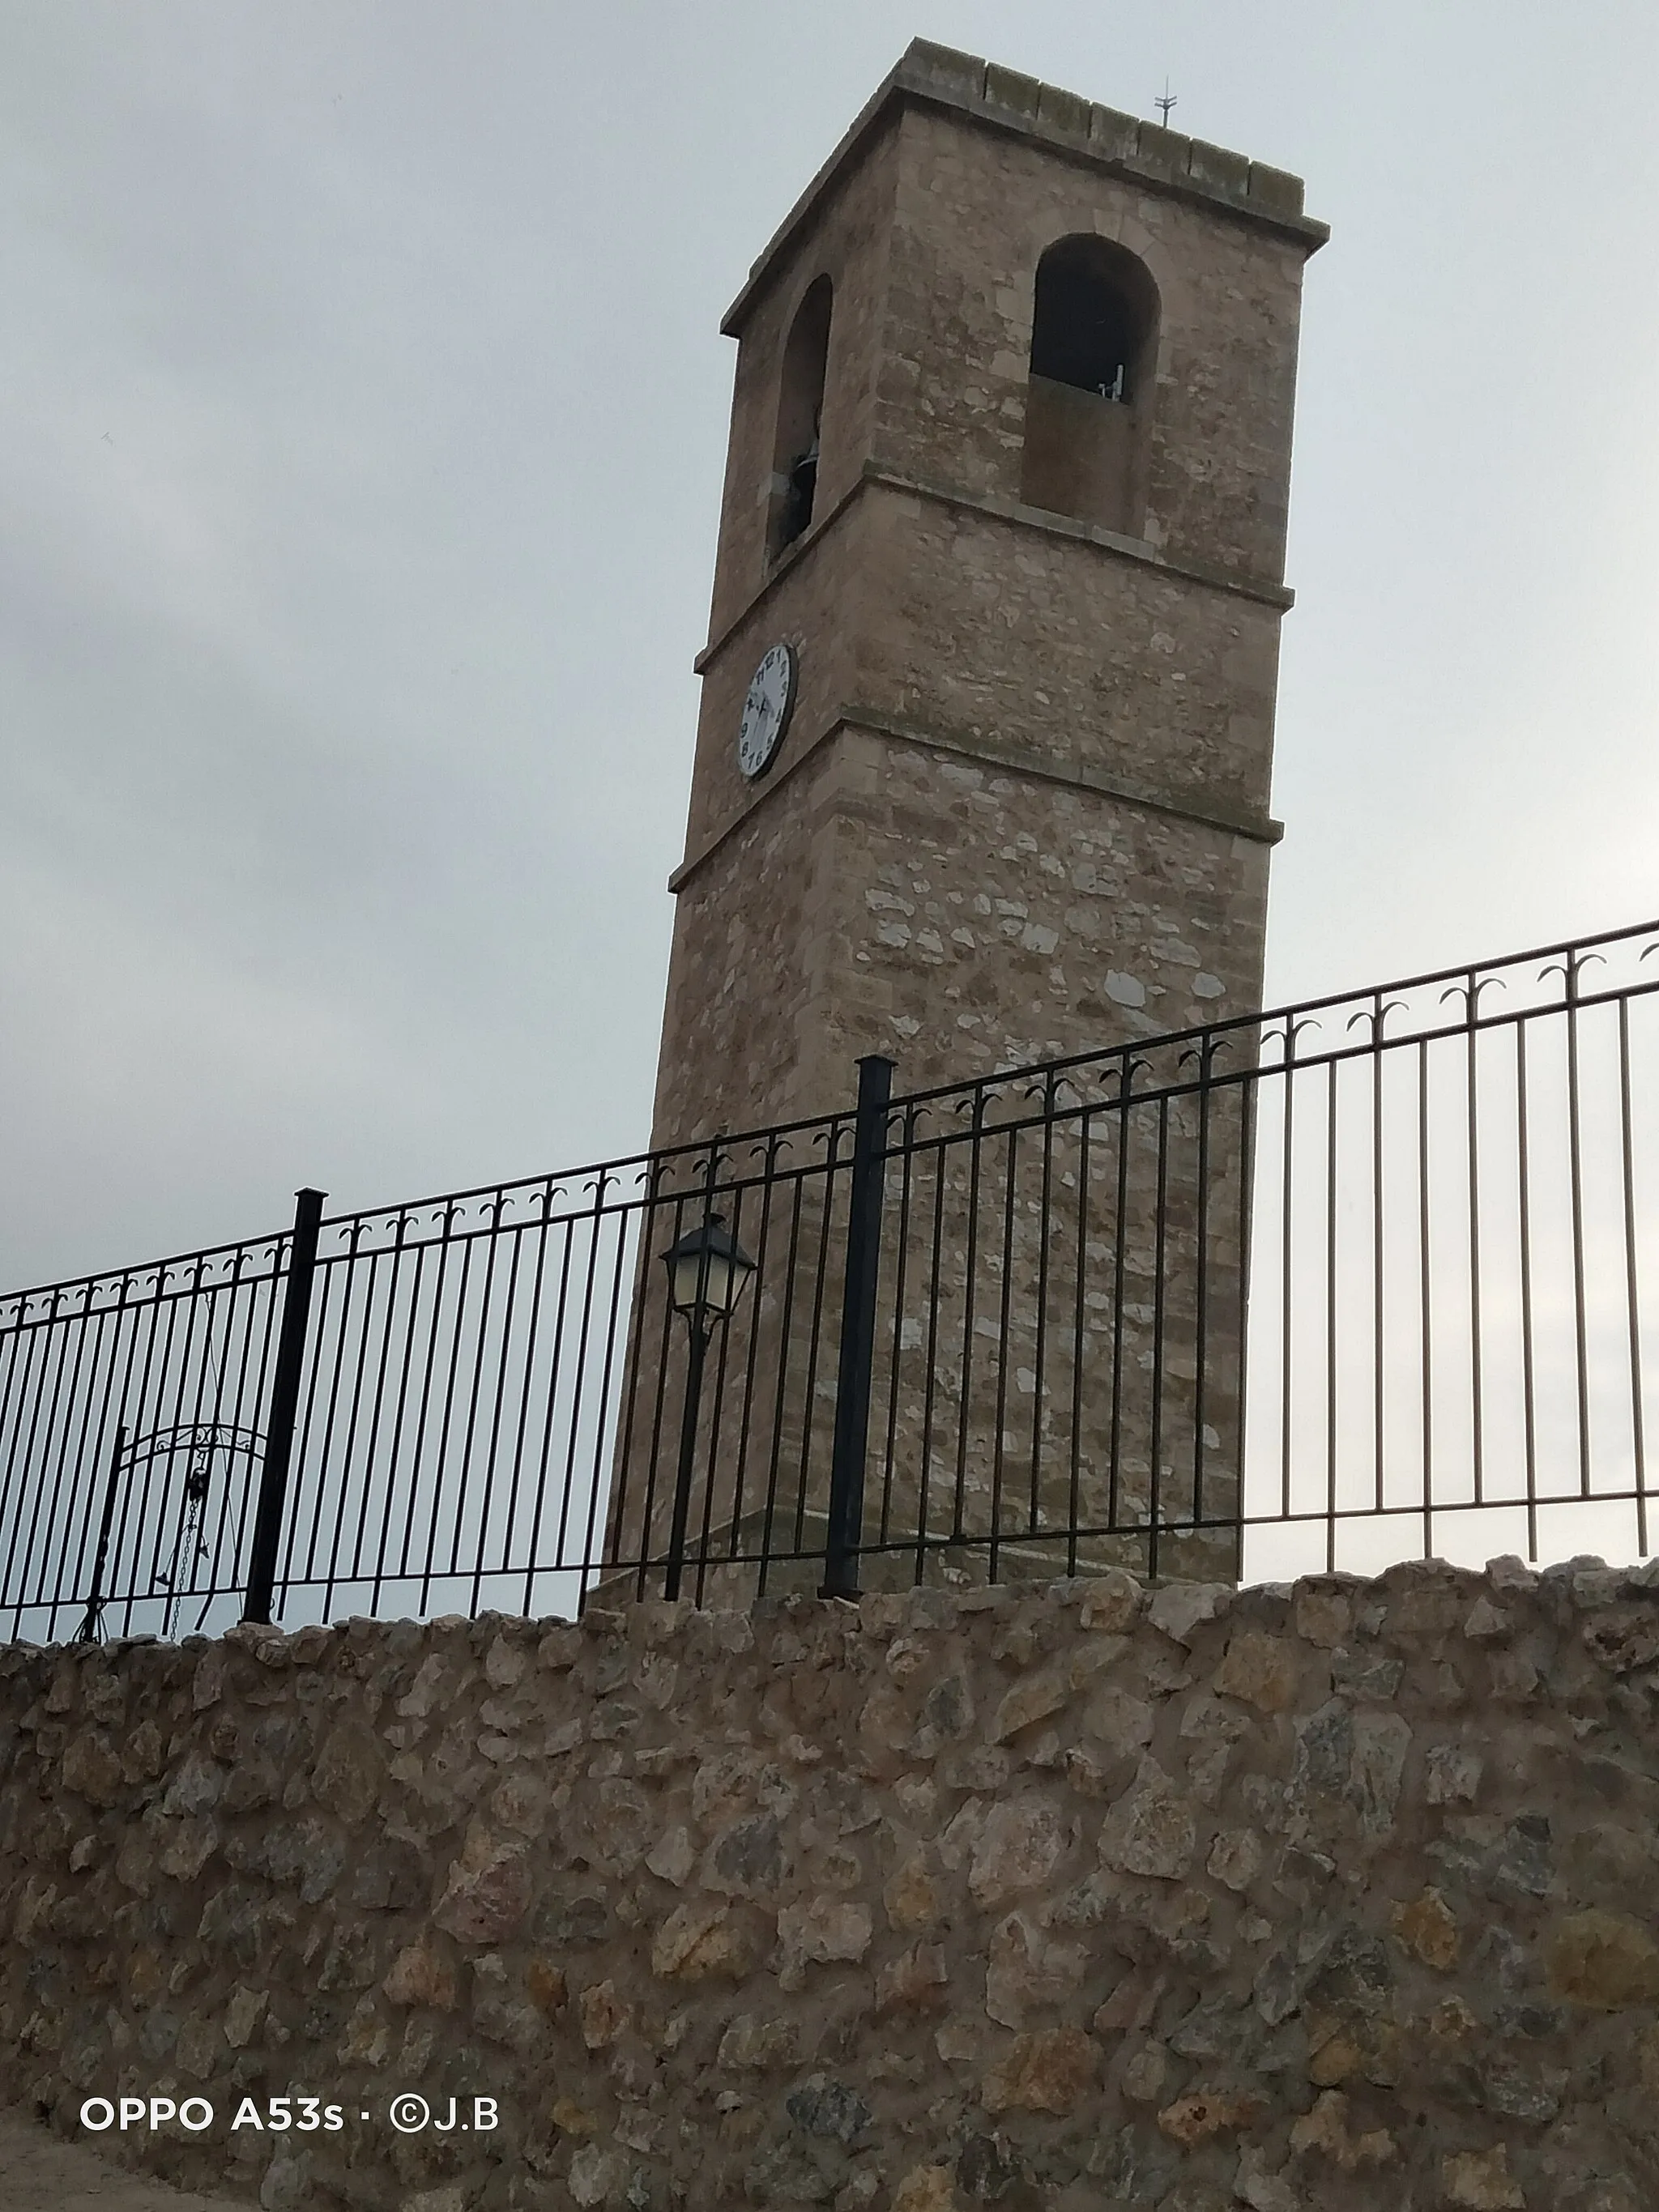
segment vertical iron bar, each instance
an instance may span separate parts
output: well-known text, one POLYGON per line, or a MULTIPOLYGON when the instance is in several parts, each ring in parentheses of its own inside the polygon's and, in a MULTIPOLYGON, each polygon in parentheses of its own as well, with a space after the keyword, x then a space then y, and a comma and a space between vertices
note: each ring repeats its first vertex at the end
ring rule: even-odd
POLYGON ((1280 1511, 1287 1522, 1292 1516, 1292 1401, 1293 1235, 1294 1056, 1297 1024, 1287 1018, 1285 1024, 1282 1128, 1280 1250, 1281 1277, 1280 1291, 1280 1511))
MULTIPOLYGON (((807 1520, 815 1446, 818 1443, 820 1425, 817 1415, 818 1367, 824 1347, 824 1310, 830 1272, 836 1192, 836 1170, 841 1164, 841 1147, 848 1117, 837 1115, 824 1130, 825 1156, 822 1170, 811 1170, 819 1197, 816 1211, 816 1254, 811 1262, 811 1300, 806 1330, 806 1358, 801 1396, 800 1454, 796 1475, 792 1548, 778 1556, 796 1563, 817 1555, 817 1546, 807 1551, 807 1520)), ((833 1472, 835 1437, 832 1419, 830 1440, 831 1468, 833 1472)), ((825 1529, 830 1524, 830 1498, 826 1489, 825 1529)))
MULTIPOLYGON (((935 1419, 939 1370, 939 1335, 943 1297, 941 1290, 947 1150, 942 1138, 933 1142, 933 1197, 928 1292, 927 1301, 927 1332, 923 1374, 923 1410, 917 1474, 917 1521, 915 1580, 919 1586, 925 1577, 935 1419)), ((907 1133, 913 1125, 907 1115, 907 1133)))
POLYGON ((696 1435, 704 1360, 709 1334, 694 1314, 688 1318, 689 1347, 687 1374, 683 1405, 678 1459, 664 1588, 665 1599, 672 1602, 679 1598, 696 1453, 696 1435))
POLYGON ((1374 1508, 1379 1515, 1383 1511, 1385 1486, 1385 1336, 1383 1079, 1383 1048, 1382 1035, 1384 1013, 1380 994, 1376 1001, 1371 1024, 1372 1237, 1373 1368, 1372 1389, 1374 1473, 1374 1508))
POLYGON ((1634 1196, 1628 999, 1621 996, 1619 1002, 1621 1139, 1627 1316, 1632 1398, 1633 1468, 1636 1498, 1638 1559, 1648 1555, 1647 1498, 1645 1478, 1644 1420, 1637 1263, 1637 1243, 1634 1196))
POLYGON ((1325 1574, 1336 1574, 1336 1060, 1325 1060, 1325 1574))
MULTIPOLYGON (((763 1513, 758 1583, 763 1591, 773 1551, 773 1536, 779 1513, 779 1486, 782 1461, 784 1430, 794 1341, 794 1318, 801 1243, 805 1189, 803 1171, 793 1166, 784 1170, 791 1186, 787 1249, 777 1336, 776 1379, 771 1411, 771 1441, 768 1457, 766 1496, 763 1513)), ((810 1394, 806 1400, 804 1419, 811 1419, 810 1394)), ((774 1157, 769 1153, 769 1174, 774 1173, 774 1157)))
POLYGON ((984 1118, 989 1098, 984 1087, 976 1085, 971 1098, 968 1143, 967 1211, 963 1272, 964 1292, 962 1322, 962 1357, 959 1380, 953 1526, 953 1533, 969 1543, 973 1540, 966 1523, 969 1447, 971 1431, 971 1384, 977 1303, 976 1295, 979 1255, 979 1217, 984 1118))
POLYGON ((99 1616, 101 1610, 103 1579, 121 1466, 128 1432, 125 1425, 118 1427, 116 1444, 111 1462, 94 1560, 84 1619, 74 1640, 81 1644, 97 1641, 99 1616))
POLYGON ((1428 1041, 1420 1037, 1418 1042, 1418 1130, 1419 1182, 1419 1207, 1422 1449, 1422 1504, 1424 1558, 1432 1557, 1432 1304, 1430 1231, 1429 1097, 1428 1041))
MULTIPOLYGON (((708 1575, 713 1559, 716 1534, 714 1521, 716 1481, 720 1473, 721 1447, 728 1376, 732 1370, 730 1311, 720 1323, 713 1395, 710 1401, 708 1447, 697 1545, 696 1582, 693 1601, 701 1607, 707 1603, 708 1575)), ((729 1207, 729 1228, 735 1242, 741 1245, 745 1224, 743 1217, 744 1187, 734 1174, 729 1177, 724 1196, 729 1207)), ((727 1557, 737 1558, 741 1540, 734 1494, 726 1547, 727 1557)))
POLYGON ((1112 1313, 1113 1345, 1108 1462, 1108 1523, 1113 1534, 1118 1532, 1121 1463, 1127 1266, 1131 1089, 1139 1063, 1126 1054, 1119 1062, 1116 1105, 1117 1153, 1115 1200, 1112 1313))
MULTIPOLYGON (((503 1415, 513 1344, 513 1320, 522 1248, 518 1224, 503 1226, 501 1217, 507 1199, 498 1190, 489 1234, 490 1261, 479 1329, 479 1365, 474 1385, 475 1395, 481 1386, 497 1249, 503 1236, 510 1237, 504 1308, 497 1327, 500 1343, 493 1387, 489 1395, 488 1441, 484 1448, 483 1496, 480 1505, 471 1579, 471 1610, 479 1610, 483 1579, 489 1571, 486 1560, 503 1415)), ((500 1573, 510 1572, 513 1530, 510 1499, 499 1548, 500 1573)), ((470 1462, 474 1433, 471 1415, 466 1452, 470 1462)), ((591 1233, 597 1246, 599 1237, 597 1224, 591 1233)))
POLYGON ((1157 1579, 1159 1564, 1159 1529, 1164 1510, 1162 1491, 1162 1463, 1168 1243, 1168 1158, 1170 1121, 1169 1097, 1166 1090, 1158 1097, 1158 1146, 1155 1189, 1153 1272, 1153 1325, 1151 1382, 1152 1399, 1149 1444, 1148 1579, 1157 1579))
MULTIPOLYGON (((518 1505, 539 1334, 539 1319, 544 1281, 551 1187, 545 1184, 539 1194, 540 1218, 533 1225, 537 1244, 512 1463, 509 1516, 511 1526, 518 1526, 518 1505)), ((539 1549, 542 1519, 542 1498, 546 1471, 544 1461, 540 1469, 530 1513, 530 1550, 521 1609, 527 1615, 531 1614, 534 1577, 533 1564, 539 1549)), ((619 1249, 626 1245, 625 1214, 619 1228, 619 1249)))
POLYGON ((887 1414, 883 1454, 881 1502, 878 1521, 878 1539, 884 1551, 891 1537, 891 1511, 903 1346, 904 1311, 908 1289, 908 1265, 912 1199, 914 1185, 914 1115, 907 1110, 902 1120, 901 1181, 896 1227, 887 1414))
MULTIPOLYGON (((612 1385, 616 1376, 619 1322, 629 1254, 626 1206, 617 1210, 605 1340, 605 1348, 599 1381, 599 1404, 594 1420, 594 1451, 583 1541, 580 1587, 585 1594, 588 1576, 605 1542, 597 1525, 601 1502, 609 1506, 602 1470, 607 1437, 612 1436, 612 1385)), ((595 1205, 594 1238, 600 1234, 599 1217, 609 1178, 601 1174, 595 1205)), ((540 1529, 539 1500, 531 1534, 532 1567, 540 1529)), ((623 1333, 625 1354, 626 1328, 623 1333)))
POLYGON ((1215 1042, 1206 1032, 1197 1047, 1199 1078, 1198 1102, 1196 1233, 1194 1331, 1193 1519, 1195 1533, 1204 1526, 1205 1435, 1209 1325, 1211 1084, 1215 1042))
POLYGON ((297 1193, 265 1446, 242 1617, 245 1623, 269 1623, 297 1409, 324 1192, 307 1188, 297 1193))
POLYGON ((1480 1244, 1479 1212, 1478 1040, 1477 1021, 1480 984, 1473 970, 1467 984, 1467 1079, 1468 1212, 1470 1290, 1473 1489, 1475 1505, 1484 1504, 1484 1381, 1481 1318, 1480 1244))
POLYGON ((1001 1293, 998 1322, 996 1382, 994 1400, 988 1578, 996 1582, 1002 1531, 1001 1514, 1006 1461, 1005 1442, 1012 1316, 1016 1180, 1018 1165, 1018 1128, 1017 1125, 1006 1133, 1001 1262, 1001 1293))
MULTIPOLYGON (((94 1367, 100 1364, 106 1322, 111 1324, 109 1358, 104 1368, 103 1389, 96 1416, 94 1456, 88 1474, 95 1479, 96 1468, 108 1432, 109 1419, 114 1395, 120 1338, 120 1309, 101 1308, 97 1312, 97 1351, 94 1355, 94 1367)), ((89 1480, 79 1555, 84 1559, 94 1508, 93 1485, 89 1480)), ((101 1559, 94 1566, 94 1577, 101 1582, 103 1565, 101 1559)), ((107 1536, 104 1540, 106 1551, 107 1536)))
POLYGON ((755 1420, 763 1315, 760 1285, 769 1280, 767 1272, 772 1233, 775 1170, 776 1139, 769 1139, 761 1150, 759 1211, 760 1223, 756 1243, 756 1291, 748 1315, 748 1337, 733 1470, 731 1549, 734 1554, 742 1540, 755 1420))
POLYGON ((1570 952, 1565 960, 1569 1129, 1576 1368, 1577 1399, 1580 1497, 1591 1496, 1589 1362, 1583 1212, 1578 1025, 1578 973, 1582 957, 1570 952))
POLYGON ((1081 1509, 1081 1465, 1085 1343, 1087 1318, 1088 1200, 1091 1166, 1089 1148, 1093 1127, 1091 1111, 1085 1108, 1079 1121, 1075 1281, 1073 1315, 1073 1366, 1070 1410, 1071 1432, 1069 1457, 1067 1576, 1075 1576, 1078 1571, 1078 1534, 1081 1509))
POLYGON ((1034 1375, 1029 1522, 1034 1534, 1042 1524, 1041 1478, 1043 1422, 1047 1399, 1048 1311, 1052 1212, 1054 1144, 1058 1079, 1052 1073, 1045 1079, 1042 1092, 1043 1115, 1042 1169, 1038 1212, 1036 1291, 1033 1366, 1034 1375))
POLYGON ((1527 1499, 1528 1560, 1538 1557, 1538 1500, 1536 1472, 1535 1391, 1529 1185, 1527 1026, 1524 1016, 1516 1024, 1517 1177, 1524 1462, 1527 1499))
POLYGON ((861 1540, 887 1130, 894 1062, 881 1054, 860 1058, 827 1532, 825 1576, 820 1595, 851 1599, 859 1595, 857 1552, 861 1540))
POLYGON ((1237 1509, 1239 1522, 1238 1572, 1241 1581, 1245 1574, 1244 1534, 1248 1522, 1246 1491, 1249 1368, 1249 1287, 1252 1261, 1252 1231, 1255 1211, 1254 1126, 1259 1065, 1254 1054, 1251 1068, 1240 1085, 1240 1117, 1237 1338, 1239 1364, 1236 1420, 1237 1509))

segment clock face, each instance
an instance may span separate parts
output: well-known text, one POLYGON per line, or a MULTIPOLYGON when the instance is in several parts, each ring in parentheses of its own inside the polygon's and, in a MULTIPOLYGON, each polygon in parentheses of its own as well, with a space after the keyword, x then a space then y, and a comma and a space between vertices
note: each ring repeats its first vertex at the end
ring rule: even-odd
POLYGON ((757 778, 769 768, 784 736, 793 701, 797 668, 796 653, 789 644, 780 642, 768 650, 756 671, 748 690, 738 732, 737 752, 739 769, 747 779, 757 778))

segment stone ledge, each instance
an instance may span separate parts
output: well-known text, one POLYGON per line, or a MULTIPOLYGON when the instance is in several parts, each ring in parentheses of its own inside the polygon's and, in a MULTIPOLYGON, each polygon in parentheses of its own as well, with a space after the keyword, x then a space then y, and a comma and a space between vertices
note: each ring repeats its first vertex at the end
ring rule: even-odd
POLYGON ((780 585, 824 540, 837 520, 869 489, 886 490, 1000 520, 1018 528, 1088 545, 1106 556, 1130 562, 1286 613, 1295 605, 1295 591, 1278 579, 1259 576, 1156 547, 1148 540, 1128 537, 1086 520, 1032 507, 1001 495, 968 493, 866 460, 859 477, 769 569, 766 578, 736 615, 694 656, 693 671, 701 676, 780 585))
POLYGON ((1012 746, 977 735, 934 728, 885 715, 856 702, 848 702, 820 732, 770 774, 742 811, 671 872, 666 888, 676 896, 731 839, 757 817, 782 788, 826 747, 847 732, 861 731, 969 761, 997 774, 1113 799, 1127 808, 1190 823, 1270 846, 1283 839, 1284 824, 1273 817, 1231 811, 1212 803, 1190 802, 1091 770, 1075 769, 1032 758, 1012 746))

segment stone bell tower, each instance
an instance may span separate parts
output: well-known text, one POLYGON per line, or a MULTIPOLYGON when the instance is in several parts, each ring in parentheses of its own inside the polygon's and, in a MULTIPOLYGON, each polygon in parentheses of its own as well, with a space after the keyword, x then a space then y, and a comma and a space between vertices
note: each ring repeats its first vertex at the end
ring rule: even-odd
POLYGON ((857 1054, 887 1053, 909 1089, 1247 1012, 1259 1005, 1269 851, 1280 830, 1266 811, 1269 789, 1301 273, 1328 230, 1304 215, 1299 179, 959 53, 917 40, 882 85, 757 261, 723 325, 739 349, 702 699, 661 1049, 654 1142, 671 1143, 842 1106, 857 1054))

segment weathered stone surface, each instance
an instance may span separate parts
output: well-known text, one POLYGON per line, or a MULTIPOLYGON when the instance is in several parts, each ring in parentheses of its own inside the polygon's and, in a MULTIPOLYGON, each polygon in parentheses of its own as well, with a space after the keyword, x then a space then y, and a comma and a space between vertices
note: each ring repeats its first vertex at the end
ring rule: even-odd
POLYGON ((1527 2200, 1518 2182, 1509 2171, 1507 2147, 1499 2143, 1483 2152, 1455 2153, 1445 2160, 1442 2171, 1444 2203, 1464 2212, 1523 2212, 1527 2200))
POLYGON ((617 2197, 626 2175, 626 2161, 619 2153, 598 2142, 582 2144, 571 2158, 567 2183, 571 2199, 586 2212, 592 2207, 606 2204, 617 2197))
POLYGON ((1232 1603, 1234 1592, 1226 1585, 1176 1583, 1156 1592, 1146 1614, 1153 1626, 1182 1645, 1191 1645, 1203 1625, 1218 1619, 1232 1603))
POLYGON ((860 1961, 869 1949, 873 1930, 872 1915, 866 1905, 848 1901, 818 1899, 784 1908, 778 1917, 780 1975, 785 1984, 798 1986, 807 1965, 860 1961))
POLYGON ((957 2203, 951 2168, 940 2165, 913 2167, 901 2181, 891 2199, 891 2212, 954 2212, 957 2203))
POLYGON ((877 1978, 875 2009, 878 2014, 891 2011, 921 2012, 941 2009, 947 2002, 951 1968, 942 1945, 915 1944, 881 1967, 877 1978))
POLYGON ((1084 1945, 1054 1942, 1024 1916, 1016 1912, 1000 1923, 992 1933, 986 1969, 986 2009, 990 2018, 1006 2027, 1020 2029, 1029 2025, 1030 2014, 1064 2005, 1080 1988, 1087 1957, 1084 1945))
POLYGON ((651 1971, 661 1978, 695 1982, 713 1978, 742 1980, 753 1963, 755 1948, 744 1925, 733 1918, 726 1907, 695 1902, 678 1908, 659 1928, 651 1947, 651 1971))
POLYGON ((1053 1668, 1033 1674, 1015 1683, 1006 1693, 998 1705, 989 1732, 992 1742, 1008 1741, 1038 1721, 1048 1717, 1064 1708, 1072 1692, 1069 1680, 1058 1668, 1053 1668))
POLYGON ((786 2109, 794 2124, 808 2134, 830 2138, 850 2148, 874 2118, 872 2109, 855 2087, 822 2074, 814 2074, 785 2099, 786 2109))
MULTIPOLYGON (((690 1608, 574 1638, 557 1668, 495 1623, 283 1639, 280 1666, 228 1641, 217 1695, 198 1710, 202 1657, 146 1647, 77 1659, 49 1719, 50 1660, 0 1651, 0 2049, 19 2080, 78 2098, 127 2078, 226 2101, 319 2075, 367 2110, 397 2081, 447 2099, 458 2053, 507 2093, 526 2212, 590 2197, 600 2212, 710 2212, 747 2202, 888 2212, 907 2178, 959 2212, 1249 2207, 1252 2212, 1469 2212, 1518 2188, 1533 2212, 1641 2212, 1659 2077, 1659 1930, 1645 1909, 1659 1869, 1659 1776, 1644 1689, 1586 1649, 1583 1632, 1619 1607, 1659 1609, 1659 1587, 1602 1589, 1588 1570, 1499 1592, 1474 1577, 1425 1577, 1415 1629, 1359 1582, 1240 1595, 1178 1650, 1126 1583, 1090 1627, 1091 1589, 922 1594, 874 1607, 867 1630, 810 1600, 755 1616, 752 1650, 690 1608), (878 1681, 901 1700, 880 1764, 856 1772, 851 1726, 878 1681), (1524 1705, 1491 1697, 1486 1671, 1503 1653, 1524 1655, 1537 1680, 1524 1705), (481 1734, 568 1748, 489 1767, 475 1749, 481 1734), (604 1698, 638 1705, 626 1736, 595 1741, 587 1723, 604 1698), (988 1742, 1012 1689, 1042 1690, 1005 1745, 988 1742), (1391 1705, 1366 1691, 1382 1635, 1400 1675, 1391 1705), (1277 1710, 1278 1646, 1297 1655, 1291 1696, 1277 1710), (1347 1690, 1322 1694, 1344 1651, 1347 1690)), ((396 2212, 409 2195, 484 2186, 436 2131, 380 2173, 323 2139, 307 2151, 304 2212, 396 2212)), ((190 2180, 190 2146, 161 2130, 144 2159, 190 2180)))
POLYGON ((1659 2000, 1659 1946, 1646 1926, 1626 1914, 1594 1910, 1565 1917, 1551 1929, 1546 1945, 1549 1984, 1555 1995, 1589 2009, 1612 2011, 1659 2000))
POLYGON ((269 2000, 269 1991, 250 1990, 239 1984, 233 1990, 225 2015, 224 2032, 226 2041, 234 2049, 243 2049, 251 2039, 266 2008, 269 2000))
POLYGON ((1264 1851, 1261 1838, 1251 1829, 1221 1832, 1214 1839, 1206 1864, 1209 1875, 1236 1893, 1248 1891, 1256 1878, 1263 1862, 1264 1851))
POLYGON ((775 1814, 760 1813, 733 1823, 718 1835, 705 1857, 702 1879, 703 1887, 728 1895, 750 1896, 776 1890, 785 1879, 787 1863, 781 1824, 775 1814))
POLYGON ((1333 1698, 1295 1724, 1295 1755, 1291 1784, 1291 1796, 1316 1815, 1346 1792, 1353 1753, 1353 1717, 1347 1705, 1333 1698))
POLYGON ((1158 2124, 1166 2137, 1190 2148, 1223 2133, 1238 2133, 1257 2125, 1268 2109, 1267 2098, 1260 2093, 1238 2091, 1223 2092, 1198 2091, 1180 2099, 1158 2113, 1158 2124))
POLYGON ((434 1923, 466 1944, 498 1944, 518 1928, 530 1905, 532 1892, 531 1870, 520 1843, 505 1842, 478 1825, 470 1832, 464 1852, 452 1865, 446 1887, 433 1912, 434 1923))
POLYGON ((1394 1929, 1407 1948, 1423 1963, 1441 1972, 1448 1972, 1455 1966, 1459 1955, 1460 1933, 1455 1917, 1440 1892, 1430 1887, 1417 1898, 1396 1907, 1392 1917, 1394 1929))
POLYGON ((1410 1726, 1399 1714, 1362 1711, 1354 1715, 1349 1794, 1358 1812, 1361 1831, 1368 1837, 1379 1839, 1392 1832, 1411 1736, 1410 1726))
POLYGON ((1289 1707, 1296 1693, 1297 1670, 1293 1647, 1285 1639, 1258 1630, 1246 1629, 1234 1632, 1212 1682, 1217 1693, 1246 1701, 1265 1712, 1279 1712, 1289 1707))
POLYGON ((210 1812, 218 1803, 227 1778, 225 1770, 215 1762, 193 1753, 187 1756, 162 1793, 160 1809, 167 1814, 191 1816, 210 1812))
POLYGON ((1587 1621, 1583 1632, 1583 1644, 1595 1659, 1615 1674, 1621 1674, 1653 1665, 1659 1657, 1659 1612, 1651 1604, 1613 1607, 1587 1621))
POLYGON ((1134 1758, 1151 1741, 1157 1716, 1151 1704, 1114 1684, 1101 1690, 1090 1700, 1081 1722, 1085 1732, 1099 1741, 1110 1756, 1120 1759, 1134 1758))
POLYGON ((884 1887, 883 1899, 889 1923, 896 1930, 906 1933, 931 1929, 938 1923, 941 1911, 939 1893, 924 1850, 912 1850, 903 1857, 884 1887))
POLYGON ((1193 1807, 1153 1758, 1142 1759, 1131 1791, 1108 1815, 1101 1832, 1099 1848, 1103 1860, 1122 1871, 1170 1880, 1183 1878, 1192 1863, 1196 1845, 1196 1826, 1193 1807))
POLYGON ((1097 2047, 1084 2032, 1068 2026, 1019 2035, 994 2063, 981 2084, 981 2101, 992 2113, 1012 2109, 1064 2116, 1071 2112, 1091 2086, 1098 2066, 1097 2047))
POLYGON ((393 1961, 383 1984, 386 1996, 398 2005, 431 2007, 445 2010, 453 2010, 459 2000, 459 1984, 455 1968, 443 1953, 427 1938, 403 1948, 393 1961))
POLYGON ((1232 2182, 1233 2197, 1254 2212, 1304 2212, 1304 2200, 1285 2176, 1271 2172, 1261 2150, 1245 2148, 1232 2182))
POLYGON ((604 2049, 616 2042, 632 2023, 633 2008, 619 1996, 613 1981, 608 1979, 583 1990, 579 2001, 579 2016, 582 2042, 590 2051, 604 2049))
POLYGON ((973 1851, 968 1886, 976 1904, 991 1908, 1014 1896, 1045 1885, 1054 1876, 1072 1843, 1072 1830, 1049 1797, 1029 1794, 994 1805, 986 1816, 973 1851))
POLYGON ((1079 1616, 1080 1626, 1085 1630, 1108 1635, 1121 1634, 1131 1629, 1146 1599, 1144 1589, 1132 1576, 1114 1569, 1103 1577, 1085 1583, 1079 1616))
POLYGON ((1475 1802, 1483 1769, 1483 1759, 1469 1747, 1459 1744, 1440 1744, 1431 1747, 1427 1752, 1425 1795, 1430 1805, 1475 1802))
POLYGON ((968 1737, 974 1725, 975 1707, 967 1676, 956 1671, 933 1685, 924 1698, 908 1746, 913 1755, 922 1759, 934 1759, 944 1747, 968 1737))
POLYGON ((176 1823, 156 1856, 156 1867, 161 1874, 187 1883, 194 1881, 218 1845, 219 1831, 211 1820, 185 1820, 176 1823))
POLYGON ((383 1746, 363 1723, 340 1723, 326 1736, 310 1779, 318 1801, 349 1827, 360 1826, 379 1802, 384 1780, 386 1762, 383 1746))
POLYGON ((1389 2164, 1397 2154, 1397 2145, 1387 2130, 1358 2130, 1351 2124, 1348 2099, 1341 2091, 1331 2089, 1319 2095, 1312 2109, 1292 2124, 1290 2136, 1291 2149, 1299 2155, 1319 2153, 1347 2172, 1389 2164))
POLYGON ((114 1805, 123 1793, 124 1778, 121 1761, 106 1737, 96 1730, 86 1730, 72 1738, 63 1755, 62 1773, 64 1788, 99 1806, 114 1805))
POLYGON ((720 2039, 715 2063, 722 2069, 742 2072, 791 2069, 798 2063, 802 2033, 799 2024, 792 2019, 763 2019, 745 2014, 733 2021, 720 2039))

